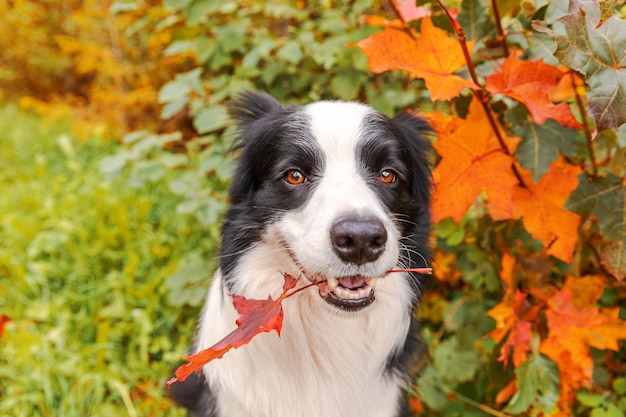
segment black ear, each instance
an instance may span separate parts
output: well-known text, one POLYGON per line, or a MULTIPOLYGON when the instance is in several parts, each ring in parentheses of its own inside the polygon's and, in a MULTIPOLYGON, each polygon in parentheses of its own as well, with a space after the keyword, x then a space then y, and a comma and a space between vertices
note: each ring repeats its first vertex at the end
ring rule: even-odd
POLYGON ((235 121, 240 129, 245 129, 250 123, 260 119, 266 115, 279 110, 284 109, 273 97, 266 93, 262 92, 257 92, 247 91, 237 95, 228 105, 230 117, 235 121))
POLYGON ((428 139, 434 132, 432 126, 425 120, 417 116, 407 113, 403 113, 394 117, 391 121, 404 143, 405 147, 408 151, 410 155, 412 175, 413 179, 413 193, 420 202, 426 204, 430 201, 432 164, 430 160, 433 152, 431 143, 428 139))
POLYGON ((239 93, 229 105, 229 114, 238 127, 237 139, 233 145, 233 149, 241 149, 236 170, 230 190, 231 203, 235 205, 247 200, 258 186, 259 176, 255 169, 256 165, 262 164, 263 160, 269 156, 261 151, 264 143, 271 141, 281 127, 283 117, 287 110, 276 101, 273 97, 266 93, 252 92, 239 93))

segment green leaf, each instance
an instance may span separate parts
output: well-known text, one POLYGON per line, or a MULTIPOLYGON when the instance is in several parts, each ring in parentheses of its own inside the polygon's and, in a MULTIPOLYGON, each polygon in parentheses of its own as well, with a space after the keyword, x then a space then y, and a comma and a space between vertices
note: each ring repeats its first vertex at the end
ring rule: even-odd
POLYGON ((164 55, 169 56, 178 54, 191 51, 194 51, 195 45, 195 41, 191 40, 179 40, 171 43, 164 51, 164 55))
POLYGON ((158 96, 158 103, 168 103, 174 101, 181 101, 186 102, 188 95, 191 91, 191 87, 185 83, 176 79, 165 84, 160 90, 158 96))
POLYGON ((458 20, 465 31, 468 39, 469 41, 481 39, 495 29, 492 18, 487 15, 488 9, 483 0, 463 0, 458 20))
MULTIPOLYGON (((206 20, 207 16, 212 13, 219 11, 220 8, 224 1, 218 0, 194 0, 191 4, 187 9, 187 25, 196 25, 206 20)), ((188 4, 191 2, 183 0, 188 4)))
POLYGON ((246 19, 240 19, 227 26, 215 29, 216 37, 221 47, 226 54, 229 54, 236 51, 243 51, 247 39, 246 35, 248 24, 246 19))
POLYGON ((206 295, 206 285, 201 285, 208 283, 214 266, 205 260, 201 254, 196 252, 192 252, 185 257, 176 273, 167 278, 166 283, 169 289, 169 301, 171 305, 178 306, 186 304, 193 306, 198 306, 203 302, 206 295))
POLYGON ((591 408, 596 407, 601 404, 605 402, 605 396, 596 394, 592 394, 585 392, 578 392, 576 396, 577 399, 581 404, 591 408))
POLYGON ((626 377, 619 377, 614 379, 612 384, 615 391, 617 393, 621 395, 626 395, 626 377))
POLYGON ((556 365, 551 361, 540 356, 533 356, 532 358, 521 365, 516 371, 518 391, 514 395, 504 411, 511 413, 525 413, 532 405, 533 409, 531 415, 535 416, 542 412, 548 416, 555 408, 557 404, 559 396, 559 375, 556 365))
POLYGON ((622 180, 609 172, 605 177, 591 178, 584 174, 579 175, 579 185, 570 196, 565 205, 565 209, 586 215, 592 214, 597 218, 599 226, 604 238, 608 240, 618 241, 626 238, 626 216, 625 212, 626 200, 625 186, 622 184, 622 180))
POLYGON ((122 151, 110 156, 105 157, 100 161, 99 170, 107 180, 111 180, 119 175, 122 171, 128 162, 131 158, 130 153, 126 151, 122 151))
POLYGON ((480 357, 473 345, 461 345, 458 338, 449 338, 438 345, 432 352, 434 364, 438 371, 447 378, 446 380, 458 382, 466 382, 472 380, 480 363, 480 357))
POLYGON ((122 12, 135 11, 139 9, 139 8, 138 4, 134 1, 114 1, 116 2, 112 3, 109 9, 110 13, 115 14, 122 12))
POLYGON ((427 366, 420 374, 417 384, 417 389, 420 397, 424 403, 434 410, 440 410, 445 407, 449 401, 448 399, 444 380, 441 374, 432 366, 427 366))
POLYGON ((207 107, 201 110, 196 116, 193 121, 194 126, 198 132, 202 134, 214 131, 222 128, 226 126, 228 119, 228 113, 225 107, 218 105, 212 105, 214 106, 207 107))
POLYGON ((180 100, 187 101, 191 91, 201 94, 204 92, 200 80, 200 76, 202 72, 200 67, 186 73, 178 74, 175 79, 165 84, 158 93, 158 103, 167 103, 180 100))
POLYGON ((183 109, 187 105, 188 101, 188 96, 180 99, 169 102, 163 106, 161 113, 161 118, 165 120, 170 118, 176 114, 183 109))
MULTIPOLYGON (((594 119, 599 131, 609 128, 618 129, 626 120, 626 21, 614 16, 609 18, 603 25, 596 29, 589 25, 587 14, 584 9, 580 8, 577 13, 567 15, 557 20, 565 26, 566 36, 539 24, 533 25, 535 29, 551 35, 557 43, 557 50, 553 53, 560 63, 583 74, 588 88, 587 98, 589 103, 589 113, 594 119)), ((600 7, 591 2, 587 2, 588 7, 600 7)))
POLYGON ((285 61, 295 64, 301 61, 303 57, 303 53, 301 48, 299 42, 295 40, 288 40, 282 48, 280 48, 277 54, 278 58, 285 61))
POLYGON ((534 182, 537 183, 542 176, 547 172, 551 163, 557 159, 559 152, 566 156, 571 156, 576 154, 576 140, 579 136, 578 132, 574 130, 564 128, 558 123, 549 119, 544 124, 528 123, 513 129, 514 133, 523 139, 516 150, 516 156, 521 165, 530 171, 534 182))
POLYGON ((607 402, 601 407, 595 408, 590 412, 590 417, 623 417, 624 415, 622 411, 615 405, 607 402))
POLYGON ((338 97, 344 100, 353 100, 357 96, 363 81, 361 74, 355 71, 346 70, 341 72, 332 78, 330 85, 331 91, 338 97))

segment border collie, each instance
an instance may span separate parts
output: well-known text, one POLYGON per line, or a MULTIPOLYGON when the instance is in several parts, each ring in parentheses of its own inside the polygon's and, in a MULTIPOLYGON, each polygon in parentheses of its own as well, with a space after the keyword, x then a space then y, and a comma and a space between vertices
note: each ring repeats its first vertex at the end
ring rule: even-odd
POLYGON ((423 136, 431 132, 428 122, 406 113, 391 119, 360 103, 323 101, 303 106, 284 107, 268 94, 248 92, 240 95, 231 105, 230 114, 238 124, 240 155, 230 193, 231 204, 223 224, 220 268, 215 274, 198 327, 193 354, 214 344, 234 329, 238 315, 232 304, 231 294, 260 299, 280 296, 284 280, 282 272, 299 278, 299 287, 311 281, 317 285, 283 301, 284 321, 280 338, 275 332, 258 334, 250 343, 206 365, 201 372, 171 386, 173 398, 197 417, 395 417, 409 414, 401 390, 406 385, 409 361, 415 356, 415 321, 413 313, 420 296, 423 275, 388 270, 425 267, 430 254, 427 243, 430 225, 429 198, 431 189, 428 141, 423 136))

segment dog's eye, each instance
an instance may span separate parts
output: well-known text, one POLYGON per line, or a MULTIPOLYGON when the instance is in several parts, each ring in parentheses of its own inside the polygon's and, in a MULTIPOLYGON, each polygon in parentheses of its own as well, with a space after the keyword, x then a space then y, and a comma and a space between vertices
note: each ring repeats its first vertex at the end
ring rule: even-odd
POLYGON ((292 185, 299 185, 305 182, 306 178, 304 174, 300 171, 295 169, 287 172, 284 177, 285 181, 292 185))
POLYGON ((396 180, 397 176, 397 175, 394 171, 389 169, 385 169, 380 172, 377 178, 379 182, 386 184, 388 184, 392 183, 396 180))

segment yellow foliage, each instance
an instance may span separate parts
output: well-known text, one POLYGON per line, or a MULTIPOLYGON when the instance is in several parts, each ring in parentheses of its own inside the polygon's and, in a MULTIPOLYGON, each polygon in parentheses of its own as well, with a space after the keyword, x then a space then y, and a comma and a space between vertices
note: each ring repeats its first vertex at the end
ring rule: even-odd
POLYGON ((77 1, 45 0, 34 2, 27 0, 16 0, 9 2, 0 2, 0 48, 3 52, 0 58, 0 101, 16 101, 25 108, 31 109, 48 118, 71 117, 74 133, 82 137, 98 134, 118 137, 125 132, 155 125, 158 121, 159 107, 156 99, 159 88, 191 63, 188 56, 165 57, 162 52, 170 42, 174 26, 159 30, 156 25, 168 15, 158 1, 137 2, 137 10, 113 13, 110 0, 91 0, 77 1))

